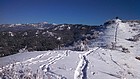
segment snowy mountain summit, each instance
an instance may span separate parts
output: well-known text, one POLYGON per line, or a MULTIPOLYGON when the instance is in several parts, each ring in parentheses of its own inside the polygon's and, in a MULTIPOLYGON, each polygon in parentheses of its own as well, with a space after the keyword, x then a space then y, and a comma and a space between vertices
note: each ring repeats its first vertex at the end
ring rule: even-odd
MULTIPOLYGON (((90 40, 90 44, 87 50, 83 51, 62 50, 42 51, 37 51, 21 53, 5 57, 0 58, 0 63, 1 61, 0 68, 0 79, 140 79, 140 49, 140 22, 138 21, 133 20, 131 21, 127 21, 121 20, 117 18, 117 19, 110 20, 105 23, 102 27, 101 29, 104 29, 99 32, 99 38, 90 40)), ((81 45, 84 46, 84 43, 81 45)))
POLYGON ((125 48, 127 51, 128 52, 138 53, 139 54, 138 50, 140 46, 138 44, 140 43, 139 40, 140 28, 140 24, 136 22, 124 22, 118 19, 115 19, 114 22, 115 23, 113 23, 108 26, 106 27, 108 27, 105 33, 105 36, 109 36, 108 37, 104 39, 111 43, 108 45, 112 47, 110 48, 114 48, 114 47, 118 50, 122 49, 120 50, 124 51, 125 48), (111 38, 111 39, 109 38, 110 36, 111 38))

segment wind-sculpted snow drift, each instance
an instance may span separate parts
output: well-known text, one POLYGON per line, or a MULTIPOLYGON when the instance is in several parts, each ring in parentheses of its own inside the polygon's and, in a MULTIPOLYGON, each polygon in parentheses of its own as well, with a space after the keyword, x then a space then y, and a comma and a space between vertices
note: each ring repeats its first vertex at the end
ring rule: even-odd
POLYGON ((114 19, 112 23, 105 26, 106 28, 103 35, 101 35, 101 40, 97 40, 96 45, 94 41, 92 44, 96 46, 94 47, 89 47, 89 50, 83 51, 60 50, 46 51, 37 51, 21 53, 1 58, 0 59, 0 78, 3 79, 19 79, 19 76, 21 76, 21 69, 23 72, 22 76, 25 77, 29 77, 32 79, 140 79, 140 62, 139 58, 140 52, 140 43, 139 39, 140 29, 140 24, 136 22, 124 22, 118 19, 114 19), (33 72, 35 72, 40 75, 33 75, 33 72), (96 48, 97 43, 100 44, 96 48), (29 75, 29 70, 32 71, 29 75), (29 69, 27 74, 27 68, 29 69), (9 71, 14 71, 12 72, 9 71))

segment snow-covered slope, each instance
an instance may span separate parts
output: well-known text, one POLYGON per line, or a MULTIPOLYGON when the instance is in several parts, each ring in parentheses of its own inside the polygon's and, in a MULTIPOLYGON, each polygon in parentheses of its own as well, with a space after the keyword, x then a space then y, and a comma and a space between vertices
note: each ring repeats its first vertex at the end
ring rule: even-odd
POLYGON ((9 79, 11 79, 7 77, 11 77, 13 79, 19 79, 20 76, 25 77, 29 76, 31 79, 35 79, 35 74, 33 73, 40 74, 36 79, 140 79, 140 56, 139 58, 140 52, 140 43, 138 34, 140 33, 140 24, 135 22, 122 22, 122 21, 118 19, 113 19, 114 23, 110 24, 111 25, 106 26, 106 31, 105 29, 104 34, 101 39, 99 43, 103 43, 108 46, 106 48, 96 47, 89 48, 89 50, 85 51, 80 51, 62 50, 46 51, 42 51, 26 52, 13 55, 1 58, 0 59, 0 79, 3 77, 9 79))
POLYGON ((115 49, 122 51, 126 50, 130 53, 133 53, 140 54, 139 50, 140 48, 140 43, 139 39, 140 35, 140 24, 136 22, 133 22, 129 21, 123 22, 122 20, 118 19, 113 19, 111 24, 110 24, 104 27, 106 27, 106 28, 96 42, 93 42, 94 47, 95 46, 99 46, 108 48, 115 49), (96 43, 98 44, 95 44, 96 43))
POLYGON ((140 51, 140 44, 139 37, 140 36, 136 37, 139 33, 140 35, 140 24, 133 22, 134 23, 126 22, 127 23, 118 22, 118 26, 116 38, 116 45, 118 46, 122 46, 124 48, 128 49, 129 52, 132 53, 140 54, 139 49, 140 51), (138 30, 133 30, 136 29, 138 30), (133 40, 130 40, 131 39, 133 40))
POLYGON ((69 79, 140 79, 140 61, 136 59, 135 60, 135 55, 132 53, 127 53, 127 54, 116 50, 104 49, 96 47, 97 48, 92 48, 88 51, 79 52, 75 51, 65 50, 58 51, 54 51, 34 52, 21 53, 16 55, 0 58, 1 64, 0 63, 1 67, 3 64, 4 68, 12 68, 12 63, 10 67, 8 63, 9 62, 15 62, 14 70, 17 71, 24 68, 22 66, 26 67, 32 70, 33 72, 40 71, 45 78, 48 79, 48 76, 52 76, 52 79, 62 79, 60 78, 69 79))

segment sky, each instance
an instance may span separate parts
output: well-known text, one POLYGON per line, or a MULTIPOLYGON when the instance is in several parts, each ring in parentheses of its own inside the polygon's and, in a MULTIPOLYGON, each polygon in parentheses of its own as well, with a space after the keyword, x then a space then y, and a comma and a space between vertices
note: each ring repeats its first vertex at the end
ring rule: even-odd
POLYGON ((97 25, 102 24, 107 20, 115 18, 117 16, 121 18, 121 19, 136 20, 134 19, 140 20, 140 0, 0 0, 0 24, 25 23, 33 23, 42 22, 46 21, 50 23, 62 24, 63 23, 74 24, 78 24, 97 25))

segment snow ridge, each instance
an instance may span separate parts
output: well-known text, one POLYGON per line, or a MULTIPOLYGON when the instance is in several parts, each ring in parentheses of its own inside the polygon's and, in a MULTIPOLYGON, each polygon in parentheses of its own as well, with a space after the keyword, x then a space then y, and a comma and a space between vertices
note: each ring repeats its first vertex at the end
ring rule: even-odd
POLYGON ((92 53, 94 53, 92 52, 96 50, 100 48, 99 47, 98 47, 94 48, 95 49, 88 51, 90 52, 87 52, 82 55, 80 54, 79 56, 80 60, 74 74, 74 79, 87 79, 87 69, 89 61, 87 60, 87 56, 92 53))
POLYGON ((79 56, 80 60, 77 67, 75 71, 74 78, 75 79, 87 79, 86 72, 86 71, 88 64, 88 60, 87 60, 85 55, 80 56, 79 54, 79 56))

